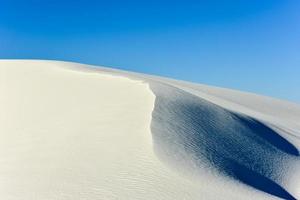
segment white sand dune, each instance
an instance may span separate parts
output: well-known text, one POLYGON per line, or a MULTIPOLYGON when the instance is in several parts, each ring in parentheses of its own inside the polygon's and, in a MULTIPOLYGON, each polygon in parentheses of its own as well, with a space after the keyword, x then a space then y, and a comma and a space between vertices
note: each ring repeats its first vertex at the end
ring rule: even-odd
POLYGON ((253 94, 159 77, 105 68, 67 62, 28 60, 0 60, 0 199, 11 200, 58 200, 155 199, 159 200, 186 199, 222 200, 227 199, 300 199, 300 105, 253 94))

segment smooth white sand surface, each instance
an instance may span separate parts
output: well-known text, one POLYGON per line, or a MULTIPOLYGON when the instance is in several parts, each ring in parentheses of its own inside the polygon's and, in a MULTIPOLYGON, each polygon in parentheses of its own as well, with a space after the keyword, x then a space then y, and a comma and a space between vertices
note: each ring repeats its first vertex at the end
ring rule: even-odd
MULTIPOLYGON (((167 84, 193 94, 229 110, 253 116, 281 130, 289 130, 291 134, 282 133, 284 137, 299 149, 300 145, 300 105, 249 94, 152 76, 88 66, 72 63, 53 61, 15 60, 1 60, 0 65, 0 199, 13 200, 57 200, 136 199, 244 199, 276 199, 276 196, 238 182, 208 168, 195 166, 190 168, 197 168, 197 172, 185 173, 159 155, 154 146, 151 124, 155 126, 152 117, 155 107, 156 95, 152 85, 159 84, 167 84)), ((300 181, 298 159, 284 173, 283 187, 295 197, 300 198, 300 181)))

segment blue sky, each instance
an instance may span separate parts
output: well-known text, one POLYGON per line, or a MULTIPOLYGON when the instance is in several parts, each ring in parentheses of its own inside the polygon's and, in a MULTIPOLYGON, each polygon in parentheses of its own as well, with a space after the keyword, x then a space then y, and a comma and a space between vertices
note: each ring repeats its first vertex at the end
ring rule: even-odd
POLYGON ((0 58, 54 59, 109 66, 122 69, 165 76, 202 83, 248 91, 289 100, 300 103, 300 0, 238 0, 158 1, 154 0, 150 1, 98 1, 30 0, 0 0, 0 58))

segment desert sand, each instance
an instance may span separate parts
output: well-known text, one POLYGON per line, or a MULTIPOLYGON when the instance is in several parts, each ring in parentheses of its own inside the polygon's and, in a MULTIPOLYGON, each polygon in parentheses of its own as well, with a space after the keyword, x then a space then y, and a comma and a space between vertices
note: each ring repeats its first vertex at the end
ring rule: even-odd
POLYGON ((101 67, 68 62, 39 60, 0 60, 0 199, 13 200, 58 200, 155 199, 159 200, 186 199, 222 200, 227 199, 300 199, 300 164, 299 159, 300 137, 300 105, 286 101, 244 92, 192 83, 154 76, 101 67))

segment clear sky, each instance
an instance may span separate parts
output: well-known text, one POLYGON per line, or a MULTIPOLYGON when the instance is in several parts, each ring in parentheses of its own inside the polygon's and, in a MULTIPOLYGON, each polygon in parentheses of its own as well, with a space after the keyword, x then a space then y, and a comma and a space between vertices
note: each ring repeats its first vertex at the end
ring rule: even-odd
POLYGON ((0 0, 0 58, 54 59, 109 66, 122 69, 165 76, 196 82, 248 91, 289 100, 300 103, 300 0, 223 0, 173 1, 154 0, 148 1, 138 0, 134 1, 68 0, 0 0))

